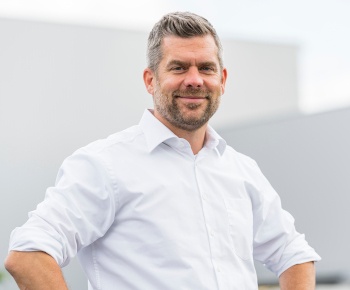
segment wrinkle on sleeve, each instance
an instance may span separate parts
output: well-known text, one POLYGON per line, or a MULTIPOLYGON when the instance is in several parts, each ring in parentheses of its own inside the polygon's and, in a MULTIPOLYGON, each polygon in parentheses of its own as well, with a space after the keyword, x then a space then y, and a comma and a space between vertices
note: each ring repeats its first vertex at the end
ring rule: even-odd
POLYGON ((251 184, 247 185, 251 198, 253 206, 254 218, 254 259, 261 262, 267 268, 278 276, 282 274, 285 270, 294 265, 312 261, 319 261, 321 258, 307 242, 304 235, 299 233, 295 228, 294 219, 289 213, 282 208, 280 198, 268 181, 255 163, 255 179, 251 184))
POLYGON ((116 200, 115 196, 116 186, 113 182, 108 166, 98 154, 89 152, 84 147, 66 159, 59 170, 55 186, 47 189, 44 201, 40 203, 34 211, 30 212, 28 221, 21 227, 15 229, 11 235, 9 249, 17 251, 44 251, 53 257, 61 267, 67 265, 80 249, 90 244, 104 235, 114 221, 116 206, 116 200))

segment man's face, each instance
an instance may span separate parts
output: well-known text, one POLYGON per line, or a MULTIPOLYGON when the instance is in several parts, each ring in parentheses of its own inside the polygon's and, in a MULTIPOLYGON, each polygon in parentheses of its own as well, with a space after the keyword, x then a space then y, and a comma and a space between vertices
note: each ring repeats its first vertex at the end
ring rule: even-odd
POLYGON ((225 69, 221 71, 218 58, 218 49, 212 36, 209 35, 200 37, 182 38, 173 36, 165 37, 162 43, 162 52, 163 56, 156 73, 154 73, 151 84, 148 90, 153 96, 154 100, 154 115, 169 127, 190 131, 194 131, 206 124, 211 117, 216 111, 220 102, 220 97, 223 93, 227 74, 225 69))

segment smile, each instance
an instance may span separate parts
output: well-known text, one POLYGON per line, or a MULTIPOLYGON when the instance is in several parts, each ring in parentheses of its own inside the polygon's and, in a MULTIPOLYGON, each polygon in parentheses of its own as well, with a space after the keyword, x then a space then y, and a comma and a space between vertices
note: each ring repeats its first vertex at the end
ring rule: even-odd
POLYGON ((200 97, 186 96, 178 96, 178 98, 193 99, 205 99, 205 97, 200 97))
POLYGON ((194 100, 199 99, 197 100, 207 99, 210 97, 206 96, 189 96, 191 95, 187 96, 181 96, 177 95, 175 96, 176 98, 187 99, 194 100))
POLYGON ((176 96, 177 99, 179 99, 184 102, 191 103, 200 103, 208 99, 206 97, 190 96, 176 96))

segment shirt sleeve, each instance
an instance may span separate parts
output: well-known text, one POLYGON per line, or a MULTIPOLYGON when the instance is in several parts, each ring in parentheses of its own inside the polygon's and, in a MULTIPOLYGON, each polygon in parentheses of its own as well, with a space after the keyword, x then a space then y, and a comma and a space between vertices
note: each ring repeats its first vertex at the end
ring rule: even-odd
POLYGON ((97 154, 93 154, 85 149, 81 149, 65 160, 59 170, 55 186, 47 189, 44 201, 37 206, 36 210, 30 212, 28 221, 21 227, 15 229, 11 234, 9 250, 22 251, 44 251, 53 257, 61 267, 67 265, 80 249, 90 244, 105 234, 114 221, 116 205, 115 192, 115 187, 110 176, 108 167, 97 154))
POLYGON ((251 197, 254 216, 254 259, 264 264, 267 268, 279 277, 285 270, 294 265, 312 261, 318 261, 321 259, 314 249, 308 245, 304 235, 296 231, 294 223, 294 218, 286 211, 282 208, 280 198, 268 181, 261 172, 254 161, 254 181, 248 187, 251 197))

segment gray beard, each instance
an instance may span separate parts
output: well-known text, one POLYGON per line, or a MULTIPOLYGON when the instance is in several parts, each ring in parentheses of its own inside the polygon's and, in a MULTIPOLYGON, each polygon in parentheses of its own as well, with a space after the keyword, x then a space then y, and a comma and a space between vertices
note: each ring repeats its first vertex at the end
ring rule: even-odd
MULTIPOLYGON (((191 88, 185 91, 178 91, 173 92, 171 104, 166 103, 167 97, 163 95, 158 90, 155 90, 155 108, 160 114, 166 120, 175 127, 183 130, 191 132, 196 130, 200 128, 207 123, 217 110, 220 102, 220 97, 213 102, 211 95, 211 93, 205 90, 193 88, 191 88), (183 95, 200 96, 205 96, 208 102, 205 109, 200 117, 186 117, 182 114, 180 109, 178 105, 176 96, 185 96, 183 95)), ((192 110, 198 109, 202 105, 193 103, 186 105, 187 109, 192 110)))

